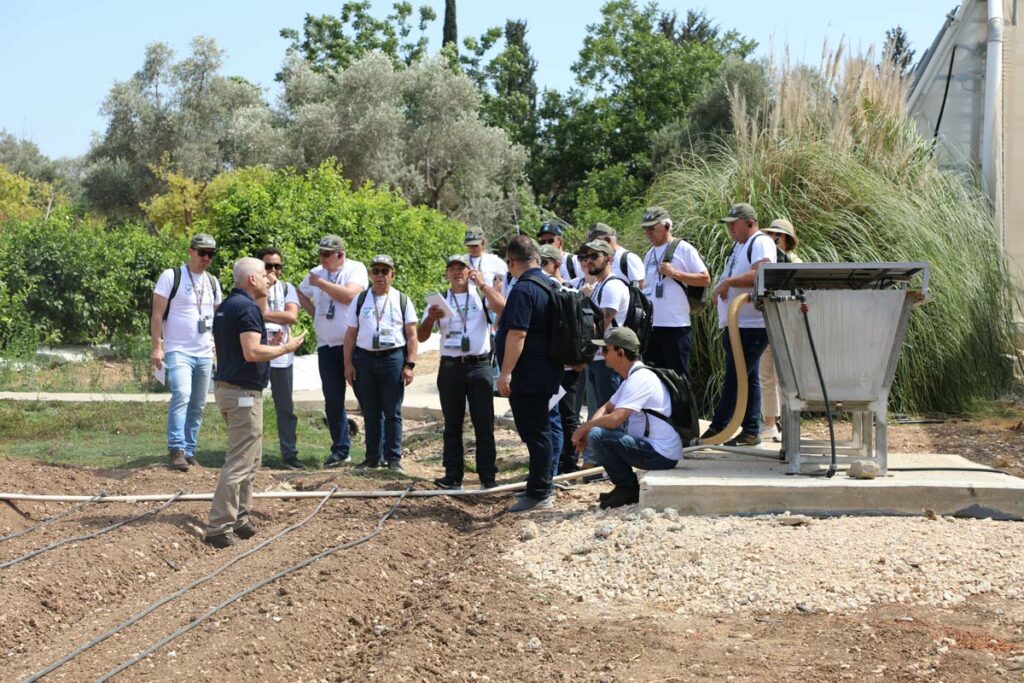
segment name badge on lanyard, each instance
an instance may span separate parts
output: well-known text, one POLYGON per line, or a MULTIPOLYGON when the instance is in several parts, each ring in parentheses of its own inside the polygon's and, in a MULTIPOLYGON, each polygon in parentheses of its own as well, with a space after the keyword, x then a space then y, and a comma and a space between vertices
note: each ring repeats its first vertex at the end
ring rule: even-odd
POLYGON ((449 322, 449 328, 444 340, 444 348, 452 350, 458 350, 464 353, 468 352, 470 348, 470 339, 468 335, 468 314, 470 302, 470 295, 468 291, 466 292, 464 304, 460 307, 456 293, 449 293, 455 309, 459 316, 458 325, 454 319, 449 322))
POLYGON ((377 327, 376 333, 373 338, 373 349, 389 348, 397 346, 397 338, 394 326, 393 316, 389 316, 389 323, 382 326, 381 322, 385 312, 388 308, 390 292, 384 296, 384 302, 380 309, 377 308, 377 298, 375 294, 373 304, 377 327))
MULTIPOLYGON (((200 335, 212 331, 212 314, 205 314, 203 310, 203 302, 207 289, 212 289, 212 284, 208 275, 204 272, 200 279, 205 279, 205 284, 202 289, 198 288, 190 270, 186 267, 187 272, 196 302, 199 319, 197 322, 197 330, 200 335)), ((211 290, 211 308, 214 294, 211 290)))

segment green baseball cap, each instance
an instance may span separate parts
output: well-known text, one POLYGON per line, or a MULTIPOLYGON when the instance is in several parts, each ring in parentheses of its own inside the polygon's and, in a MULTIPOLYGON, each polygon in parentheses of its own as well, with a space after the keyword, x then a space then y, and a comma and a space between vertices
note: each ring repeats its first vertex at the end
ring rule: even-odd
POLYGON ((614 248, 606 240, 595 239, 585 243, 583 246, 584 248, 610 256, 614 255, 614 248))
POLYGON ((719 222, 726 223, 731 223, 737 220, 745 219, 757 221, 757 216, 753 207, 747 203, 736 203, 731 206, 726 217, 721 218, 719 222))
POLYGON ((345 244, 342 238, 337 235, 325 235, 319 242, 318 247, 320 251, 327 252, 339 252, 345 250, 345 244))
POLYGON ((190 248, 195 249, 216 249, 216 241, 211 235, 203 233, 198 233, 192 237, 190 244, 190 248))
POLYGON ((542 260, 555 261, 561 262, 564 258, 562 251, 553 245, 541 245, 539 249, 539 253, 542 260))
POLYGON ((641 228, 651 227, 670 219, 668 211, 662 207, 658 206, 653 206, 645 209, 641 222, 641 228))
POLYGON ((464 255, 451 255, 447 260, 446 264, 446 268, 451 266, 454 263, 458 263, 463 265, 468 268, 471 268, 472 266, 469 259, 464 255))
POLYGON ((601 222, 596 222, 591 225, 588 233, 587 240, 590 241, 599 238, 603 236, 608 237, 618 237, 615 229, 601 222))
POLYGON ((485 238, 482 228, 477 227, 471 227, 466 229, 464 244, 467 246, 481 245, 485 238))
POLYGON ((370 262, 370 266, 379 265, 384 265, 389 266, 393 270, 395 269, 395 265, 393 259, 389 255, 383 254, 378 254, 373 257, 370 262))
POLYGON ((607 332, 603 340, 595 340, 591 342, 597 346, 614 346, 635 353, 639 353, 640 347, 640 342, 635 332, 631 329, 627 327, 614 327, 607 332))

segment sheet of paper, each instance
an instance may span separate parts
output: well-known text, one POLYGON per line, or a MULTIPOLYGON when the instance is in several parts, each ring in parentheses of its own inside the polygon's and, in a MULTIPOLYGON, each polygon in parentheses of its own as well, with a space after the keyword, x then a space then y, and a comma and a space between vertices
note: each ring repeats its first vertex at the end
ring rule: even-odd
POLYGON ((558 403, 566 393, 565 387, 559 386, 557 393, 553 395, 550 401, 548 406, 549 412, 553 410, 558 403))
POLYGON ((156 380, 162 385, 166 385, 166 366, 162 364, 161 366, 153 371, 153 375, 156 380))
POLYGON ((439 293, 431 293, 426 296, 426 303, 428 307, 433 306, 439 306, 444 312, 444 318, 455 318, 456 312, 451 307, 445 297, 444 297, 439 293))

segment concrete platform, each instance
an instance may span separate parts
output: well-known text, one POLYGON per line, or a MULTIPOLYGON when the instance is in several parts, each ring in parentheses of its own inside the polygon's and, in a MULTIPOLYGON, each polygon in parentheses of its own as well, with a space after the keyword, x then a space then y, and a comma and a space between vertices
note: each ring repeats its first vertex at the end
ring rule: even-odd
POLYGON ((648 472, 641 479, 640 506, 661 509, 672 507, 682 514, 703 515, 746 515, 790 512, 818 516, 855 515, 920 515, 927 509, 939 514, 958 517, 1024 520, 1024 479, 995 473, 979 472, 902 472, 890 470, 907 467, 966 468, 981 469, 985 467, 956 455, 926 454, 889 454, 890 476, 873 480, 852 480, 841 471, 832 478, 787 475, 785 462, 707 453, 682 462, 673 470, 648 472))

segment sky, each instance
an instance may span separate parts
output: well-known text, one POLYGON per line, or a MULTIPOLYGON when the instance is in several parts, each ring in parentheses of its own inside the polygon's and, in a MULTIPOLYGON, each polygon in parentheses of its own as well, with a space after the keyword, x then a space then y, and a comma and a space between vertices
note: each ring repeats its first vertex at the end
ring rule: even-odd
MULTIPOLYGON (((212 36, 226 53, 222 74, 241 76, 263 87, 273 102, 278 92, 273 76, 281 66, 287 44, 278 34, 282 27, 300 28, 305 15, 337 14, 345 0, 306 0, 297 3, 278 0, 185 0, 157 3, 122 0, 0 0, 0 23, 5 38, 0 42, 0 129, 35 142, 47 157, 76 156, 87 152, 93 135, 106 128, 99 109, 113 82, 128 79, 141 65, 146 44, 159 40, 172 46, 179 58, 186 55, 192 36, 212 36)), ((720 0, 713 5, 659 0, 661 10, 703 9, 723 30, 734 29, 759 42, 758 57, 788 49, 791 60, 818 65, 825 40, 834 45, 842 39, 854 50, 882 44, 886 30, 898 24, 906 29, 917 58, 930 46, 946 15, 957 3, 953 0, 860 0, 838 3, 815 0, 720 0)), ((483 0, 458 0, 458 36, 478 35, 491 26, 503 26, 506 19, 526 19, 529 44, 538 63, 538 86, 563 91, 572 85, 571 66, 581 47, 587 25, 599 21, 601 0, 518 0, 514 4, 483 0)), ((413 0, 414 6, 429 4, 439 15, 427 34, 435 51, 440 41, 445 0, 413 0)), ((389 0, 373 0, 374 15, 384 17, 393 3, 389 0)))

